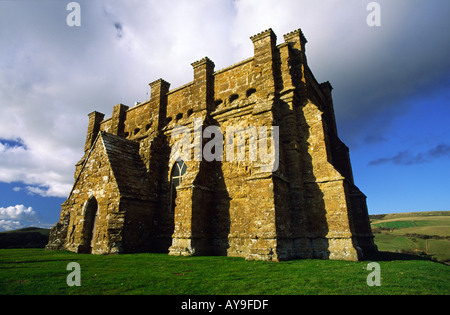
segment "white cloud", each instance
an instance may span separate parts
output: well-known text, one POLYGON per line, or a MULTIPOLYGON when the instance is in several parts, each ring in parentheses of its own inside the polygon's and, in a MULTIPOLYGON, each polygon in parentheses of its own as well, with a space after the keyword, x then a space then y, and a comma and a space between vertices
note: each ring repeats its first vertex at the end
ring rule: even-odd
POLYGON ((7 231, 19 229, 24 227, 22 223, 18 221, 8 220, 0 220, 0 231, 7 231))
POLYGON ((0 230, 10 230, 22 228, 28 226, 35 226, 40 224, 39 216, 31 207, 27 207, 23 205, 17 205, 13 206, 9 206, 5 208, 0 206, 0 230))
POLYGON ((0 207, 0 219, 10 219, 23 220, 27 220, 36 218, 36 214, 34 210, 30 207, 26 207, 23 205, 17 205, 15 206, 11 206, 4 208, 5 207, 0 207))
MULTIPOLYGON (((51 143, 47 146, 49 150, 46 150, 45 139, 40 142, 38 138, 31 136, 26 141, 31 143, 26 147, 10 147, 0 144, 0 156, 1 164, 0 181, 9 183, 19 181, 29 185, 27 188, 30 192, 39 194, 45 196, 50 196, 63 197, 67 195, 67 191, 72 187, 73 175, 69 172, 74 170, 73 160, 71 160, 66 148, 51 148, 51 143)), ((74 151, 71 156, 76 156, 74 151)))
POLYGON ((216 16, 215 20, 226 19, 226 13, 231 7, 227 1, 177 1, 175 6, 173 2, 149 1, 102 1, 96 2, 80 1, 82 16, 82 27, 67 27, 65 18, 68 12, 56 2, 32 3, 28 2, 6 3, 1 1, 0 26, 2 46, 9 47, 0 53, 0 182, 23 182, 30 193, 46 196, 66 197, 73 183, 74 164, 83 156, 84 139, 88 121, 87 114, 95 110, 103 112, 109 117, 115 104, 124 103, 131 106, 136 101, 144 101, 149 90, 148 83, 161 77, 172 83, 172 89, 193 79, 190 63, 209 55, 226 56, 218 44, 226 37, 227 30, 219 23, 209 24, 211 14, 216 16), (11 148, 1 144, 2 139, 9 140, 23 138, 24 147, 11 148), (8 27, 8 33, 3 32, 8 27))

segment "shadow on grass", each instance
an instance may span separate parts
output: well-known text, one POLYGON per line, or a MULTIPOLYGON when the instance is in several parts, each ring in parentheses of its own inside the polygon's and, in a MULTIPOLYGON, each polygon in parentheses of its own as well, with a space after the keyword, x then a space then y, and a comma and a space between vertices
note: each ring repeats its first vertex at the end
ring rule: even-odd
POLYGON ((8 264, 12 264, 17 265, 21 264, 40 263, 46 263, 61 262, 65 262, 65 261, 69 262, 84 261, 81 259, 65 259, 41 260, 38 259, 34 260, 30 260, 16 261, 18 260, 10 261, 2 261, 1 263, 6 265, 8 264))
POLYGON ((380 251, 376 253, 364 258, 374 261, 386 261, 409 260, 427 260, 429 261, 440 262, 436 260, 431 256, 422 253, 418 254, 410 252, 394 252, 384 251, 380 251))

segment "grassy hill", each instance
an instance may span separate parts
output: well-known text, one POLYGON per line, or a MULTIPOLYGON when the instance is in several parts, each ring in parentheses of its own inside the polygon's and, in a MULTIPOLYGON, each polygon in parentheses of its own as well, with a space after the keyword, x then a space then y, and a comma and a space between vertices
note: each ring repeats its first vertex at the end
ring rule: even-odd
POLYGON ((0 248, 44 248, 48 242, 50 230, 41 228, 33 227, 28 227, 22 229, 10 231, 0 232, 0 248))
POLYGON ((433 212, 397 213, 394 214, 376 215, 370 216, 372 229, 375 236, 375 241, 380 251, 386 251, 426 256, 441 262, 450 263, 450 211, 437 211, 433 212))

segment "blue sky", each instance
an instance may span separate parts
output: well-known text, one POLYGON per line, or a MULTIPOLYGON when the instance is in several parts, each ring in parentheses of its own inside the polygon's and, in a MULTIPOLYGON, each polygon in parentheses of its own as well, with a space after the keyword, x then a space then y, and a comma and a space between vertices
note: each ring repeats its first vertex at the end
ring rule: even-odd
POLYGON ((360 189, 366 193, 370 213, 449 210, 450 200, 448 178, 450 174, 450 147, 448 137, 450 133, 450 126, 448 119, 450 112, 449 107, 450 91, 447 87, 428 94, 423 94, 419 92, 408 100, 408 108, 403 115, 399 116, 383 133, 384 139, 376 143, 358 146, 351 152, 353 170, 360 189))
POLYGON ((450 174, 450 129, 448 119, 450 112, 450 38, 446 33, 450 28, 450 2, 446 0, 380 0, 381 26, 369 27, 366 22, 370 1, 360 0, 127 0, 78 1, 81 11, 81 26, 69 27, 66 22, 68 0, 15 1, 2 0, 0 4, 0 157, 0 231, 28 226, 50 227, 59 220, 60 206, 72 188, 75 163, 82 157, 89 113, 95 110, 111 115, 113 106, 119 103, 130 105, 148 98, 148 83, 161 78, 171 83, 171 89, 192 81, 192 62, 207 56, 214 61, 217 70, 252 56, 253 47, 249 37, 271 27, 277 35, 279 44, 283 41, 283 34, 301 28, 308 40, 306 51, 310 67, 319 82, 330 81, 334 88, 333 95, 339 136, 349 147, 355 182, 368 198, 369 213, 450 210, 450 197, 447 179, 450 174))

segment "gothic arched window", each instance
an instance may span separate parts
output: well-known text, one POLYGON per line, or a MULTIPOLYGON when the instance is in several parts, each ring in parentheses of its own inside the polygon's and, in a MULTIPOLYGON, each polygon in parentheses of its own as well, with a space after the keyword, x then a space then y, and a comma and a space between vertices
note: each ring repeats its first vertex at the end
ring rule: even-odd
POLYGON ((174 211, 175 206, 176 192, 176 187, 181 184, 182 180, 183 177, 187 169, 185 162, 181 160, 177 160, 174 164, 172 168, 170 180, 171 191, 170 193, 171 211, 174 211))
POLYGON ((173 166, 172 168, 171 177, 171 183, 175 188, 182 182, 182 178, 186 171, 187 167, 184 161, 180 160, 177 160, 173 166))

